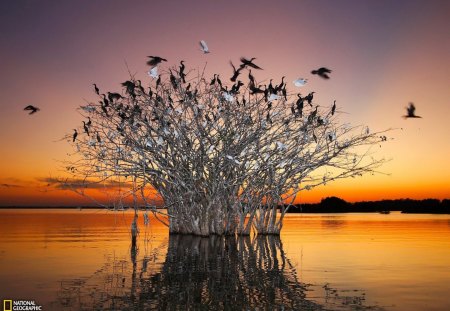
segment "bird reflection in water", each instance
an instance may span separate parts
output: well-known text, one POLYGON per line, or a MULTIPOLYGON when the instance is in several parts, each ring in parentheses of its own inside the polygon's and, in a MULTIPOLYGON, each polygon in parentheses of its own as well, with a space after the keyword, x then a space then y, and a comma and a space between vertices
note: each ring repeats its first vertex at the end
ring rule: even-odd
MULTIPOLYGON (((248 237, 225 237, 213 236, 206 238, 187 235, 170 235, 166 257, 161 259, 165 245, 150 250, 150 254, 140 257, 137 249, 131 249, 130 260, 119 260, 113 257, 107 258, 105 265, 89 278, 61 282, 61 287, 54 305, 58 310, 258 310, 330 310, 330 305, 323 306, 307 297, 308 285, 301 283, 294 267, 284 252, 282 243, 279 237, 270 236, 248 237)), ((352 310, 379 309, 372 306, 365 308, 363 299, 353 299, 357 306, 348 303, 348 297, 344 300, 339 301, 338 293, 333 291, 334 301, 339 310, 352 310)))

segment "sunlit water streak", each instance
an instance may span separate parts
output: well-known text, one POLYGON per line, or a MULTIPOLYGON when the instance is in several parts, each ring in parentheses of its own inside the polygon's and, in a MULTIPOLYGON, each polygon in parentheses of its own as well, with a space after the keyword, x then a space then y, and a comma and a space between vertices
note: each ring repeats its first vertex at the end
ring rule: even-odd
POLYGON ((129 225, 133 214, 127 212, 107 212, 102 210, 0 210, 0 299, 32 299, 44 306, 44 310, 141 309, 212 309, 282 309, 299 309, 309 310, 332 309, 347 310, 372 307, 394 310, 450 310, 450 219, 449 215, 361 214, 308 214, 287 216, 281 238, 238 239, 220 238, 203 239, 191 237, 169 236, 167 228, 152 219, 150 227, 143 227, 141 216, 139 247, 137 251, 130 249, 129 225))

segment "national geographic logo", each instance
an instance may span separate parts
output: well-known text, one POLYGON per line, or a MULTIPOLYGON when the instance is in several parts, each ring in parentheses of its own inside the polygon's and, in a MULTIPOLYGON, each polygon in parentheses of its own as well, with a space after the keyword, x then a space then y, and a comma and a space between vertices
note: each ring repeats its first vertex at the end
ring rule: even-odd
POLYGON ((3 300, 3 311, 42 311, 42 307, 41 305, 37 305, 35 301, 33 300, 3 300))

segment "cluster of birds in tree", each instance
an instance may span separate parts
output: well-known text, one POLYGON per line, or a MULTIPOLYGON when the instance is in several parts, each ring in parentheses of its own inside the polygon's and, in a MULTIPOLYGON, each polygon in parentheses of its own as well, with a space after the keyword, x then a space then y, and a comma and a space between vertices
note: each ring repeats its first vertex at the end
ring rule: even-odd
MULTIPOLYGON (((254 63, 256 58, 247 59, 241 56, 240 60, 241 64, 236 68, 234 64, 230 61, 233 71, 230 81, 235 83, 230 90, 225 86, 223 86, 218 74, 215 73, 210 85, 218 84, 225 95, 225 99, 231 99, 232 95, 239 92, 240 87, 244 85, 238 78, 244 69, 248 69, 249 89, 251 95, 258 94, 264 94, 265 99, 268 104, 268 110, 271 110, 272 101, 278 99, 280 94, 287 100, 286 84, 283 76, 280 84, 274 86, 271 79, 268 85, 257 85, 251 69, 262 70, 262 68, 254 63)), ((101 94, 97 85, 93 83, 95 93, 103 98, 100 106, 104 114, 108 116, 108 108, 110 103, 124 98, 121 94, 113 92, 107 92, 107 94, 101 94)), ((161 83, 161 77, 158 73, 158 65, 168 60, 159 56, 148 56, 147 64, 151 67, 148 73, 150 77, 156 78, 156 89, 161 83)), ((291 108, 292 114, 302 117, 304 104, 306 103, 312 107, 312 103, 315 92, 311 92, 303 97, 298 93, 298 98, 291 108)), ((135 99, 137 90, 145 94, 146 92, 142 85, 140 80, 134 81, 126 81, 122 83, 126 93, 135 99)), ((311 74, 316 75, 324 79, 330 79, 329 74, 333 71, 325 67, 321 67, 311 71, 311 74)), ((422 118, 414 113, 416 109, 412 102, 406 108, 407 114, 402 118, 422 118)), ((179 79, 186 84, 185 76, 186 77, 184 61, 181 61, 178 73, 179 79)), ((90 137, 90 131, 91 121, 89 117, 87 122, 83 120, 83 131, 90 137)), ((24 108, 30 115, 34 114, 41 109, 33 105, 29 105, 24 108)), ((210 52, 208 45, 204 40, 199 41, 201 51, 206 54, 210 52)), ((301 87, 305 85, 308 80, 303 78, 298 78, 292 82, 297 87, 301 87)), ((177 86, 178 80, 170 69, 170 81, 175 88, 177 86)), ((78 135, 77 129, 75 129, 71 140, 75 142, 78 135)), ((336 101, 334 101, 330 114, 334 115, 336 108, 336 101)), ((123 120, 128 118, 124 112, 118 112, 123 120)), ((140 108, 136 105, 133 109, 138 113, 140 108)), ((101 139, 97 132, 97 141, 101 143, 101 139)), ((308 117, 315 118, 314 112, 308 117)), ((151 88, 148 95, 153 96, 151 88)), ((93 109, 93 107, 86 106, 85 109, 93 109)), ((197 96, 193 92, 191 96, 197 96)), ((320 124, 321 120, 319 117, 318 121, 320 124)), ((317 114, 317 106, 315 111, 317 114)))

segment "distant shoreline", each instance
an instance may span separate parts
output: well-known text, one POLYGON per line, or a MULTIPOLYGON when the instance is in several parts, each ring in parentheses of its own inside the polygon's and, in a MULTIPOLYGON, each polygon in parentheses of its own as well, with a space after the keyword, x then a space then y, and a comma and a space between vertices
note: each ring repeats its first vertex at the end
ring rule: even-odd
MULTIPOLYGON (((337 197, 328 197, 323 199, 318 203, 306 203, 293 205, 289 207, 288 213, 377 213, 388 214, 393 211, 398 211, 404 213, 433 214, 450 214, 450 199, 439 200, 437 199, 426 199, 422 200, 404 199, 355 202, 351 203, 337 197)), ((108 209, 100 206, 0 206, 0 209, 87 209, 108 209)), ((125 207, 123 210, 127 210, 131 208, 125 207)), ((123 211, 120 209, 115 209, 115 211, 123 211)), ((114 210, 112 207, 108 210, 114 210)))

